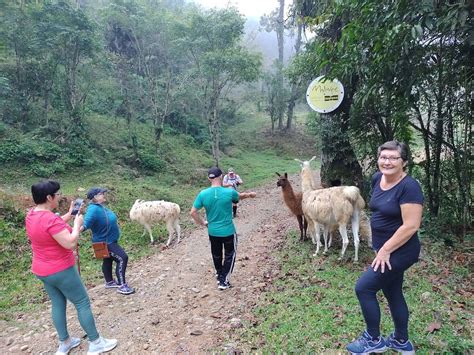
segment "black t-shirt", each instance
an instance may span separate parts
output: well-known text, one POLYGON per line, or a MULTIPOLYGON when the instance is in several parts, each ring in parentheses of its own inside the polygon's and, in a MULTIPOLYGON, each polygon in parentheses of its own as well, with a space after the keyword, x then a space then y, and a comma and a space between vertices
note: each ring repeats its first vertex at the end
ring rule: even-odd
MULTIPOLYGON (((372 192, 369 204, 370 210, 372 211, 371 224, 374 251, 380 249, 388 239, 390 239, 396 231, 403 223, 400 205, 410 203, 423 204, 424 199, 421 187, 417 180, 407 175, 396 185, 387 190, 381 190, 380 184, 382 173, 378 172, 372 178, 372 192)), ((400 249, 410 248, 411 245, 419 244, 417 233, 415 233, 400 249)))

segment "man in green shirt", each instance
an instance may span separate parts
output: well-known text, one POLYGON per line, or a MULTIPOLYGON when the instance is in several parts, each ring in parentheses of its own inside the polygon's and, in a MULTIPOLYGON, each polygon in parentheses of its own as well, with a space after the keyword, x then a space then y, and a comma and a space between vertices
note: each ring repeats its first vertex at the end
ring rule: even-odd
POLYGON ((222 172, 218 167, 214 167, 208 170, 208 180, 212 183, 210 187, 203 190, 198 194, 191 209, 190 214, 194 221, 199 225, 207 226, 211 247, 211 251, 217 277, 219 290, 224 290, 230 287, 229 279, 233 269, 236 257, 237 237, 236 231, 232 217, 232 203, 237 203, 239 200, 256 196, 256 192, 240 193, 233 189, 224 188, 222 185, 222 172), (206 220, 202 219, 198 212, 203 206, 206 212, 206 220))

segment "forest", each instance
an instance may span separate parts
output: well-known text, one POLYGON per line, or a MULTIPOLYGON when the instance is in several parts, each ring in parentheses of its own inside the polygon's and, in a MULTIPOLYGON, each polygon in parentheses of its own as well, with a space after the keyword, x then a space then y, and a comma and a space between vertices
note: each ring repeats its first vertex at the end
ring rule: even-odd
POLYGON ((271 68, 263 70, 261 53, 250 50, 243 43, 244 17, 234 8, 207 10, 183 1, 3 1, 0 91, 1 133, 0 161, 4 166, 21 164, 40 177, 50 176, 72 166, 79 168, 94 165, 107 148, 89 138, 94 125, 90 117, 126 124, 125 148, 116 158, 127 166, 155 172, 165 169, 167 163, 159 155, 162 135, 183 134, 210 152, 216 165, 227 143, 221 133, 239 119, 239 108, 245 103, 269 114, 273 129, 282 134, 291 128, 295 102, 302 101, 308 82, 321 74, 337 78, 344 84, 346 95, 343 105, 335 112, 311 117, 313 133, 318 139, 322 162, 322 179, 327 182, 334 178, 360 185, 373 168, 374 148, 384 141, 397 139, 414 145, 413 173, 422 182, 427 198, 427 211, 434 231, 447 231, 449 241, 464 240, 469 230, 472 205, 472 67, 471 63, 473 38, 471 10, 467 1, 396 1, 388 3, 353 1, 293 1, 289 15, 278 10, 262 19, 262 25, 278 36, 279 56, 271 68), (284 68, 283 31, 295 32, 296 54, 284 68), (136 132, 139 123, 150 123, 149 140, 145 143, 136 132), (304 43, 301 37, 305 30, 315 35, 304 43))
MULTIPOLYGON (((290 169, 292 158, 308 159, 317 154, 322 186, 330 186, 332 181, 358 186, 366 199, 369 194, 371 177, 376 170, 377 146, 392 139, 408 143, 411 149, 409 173, 421 183, 425 199, 422 233, 432 243, 462 249, 472 256, 473 94, 474 20, 471 0, 286 0, 275 0, 275 10, 260 18, 260 30, 273 34, 279 57, 268 58, 245 31, 246 18, 234 7, 208 9, 184 0, 0 0, 0 248, 0 272, 18 267, 11 255, 21 254, 21 268, 28 269, 27 243, 18 239, 23 232, 24 211, 18 205, 19 196, 27 195, 32 182, 45 178, 62 179, 70 196, 77 194, 76 187, 100 184, 121 185, 116 191, 124 200, 116 204, 119 216, 126 216, 133 194, 146 194, 152 199, 169 199, 188 207, 196 188, 205 185, 206 170, 211 166, 234 166, 248 176, 253 172, 249 186, 258 186, 278 169, 290 169), (304 99, 309 82, 320 76, 341 81, 344 87, 344 101, 335 111, 322 114, 311 112, 304 99), (293 48, 290 56, 285 49, 290 42, 293 48)), ((16 298, 29 276, 23 275, 11 299, 2 298, 1 308, 25 307, 25 300, 16 298)), ((39 304, 38 289, 27 296, 39 304)), ((123 228, 138 235, 140 228, 127 225, 123 228)), ((137 246, 137 257, 148 253, 137 246)), ((12 285, 3 284, 2 291, 12 285)))

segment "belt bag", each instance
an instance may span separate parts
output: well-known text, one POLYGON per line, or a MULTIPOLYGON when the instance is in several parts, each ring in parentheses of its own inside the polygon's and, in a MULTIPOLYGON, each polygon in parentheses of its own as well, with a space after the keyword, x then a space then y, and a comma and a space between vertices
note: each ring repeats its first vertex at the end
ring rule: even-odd
POLYGON ((110 256, 107 244, 106 242, 97 242, 92 244, 95 258, 100 259, 107 258, 111 257, 110 256))
MULTIPOLYGON (((105 242, 98 242, 92 243, 95 258, 98 259, 102 259, 111 257, 108 248, 108 246, 106 240, 105 242)), ((103 211, 105 215, 107 226, 106 238, 107 238, 109 231, 109 222, 107 214, 105 208, 103 208, 103 211)))

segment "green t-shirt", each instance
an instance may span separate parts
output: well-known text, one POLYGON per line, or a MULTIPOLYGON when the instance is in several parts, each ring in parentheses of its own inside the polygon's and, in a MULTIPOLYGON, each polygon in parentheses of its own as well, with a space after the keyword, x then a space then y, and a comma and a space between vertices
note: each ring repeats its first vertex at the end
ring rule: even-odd
POLYGON ((224 237, 232 235, 235 233, 235 227, 232 218, 232 202, 237 203, 239 200, 239 196, 237 191, 231 188, 217 187, 209 187, 199 193, 194 202, 193 206, 197 209, 205 208, 208 224, 208 235, 219 237, 224 237))

